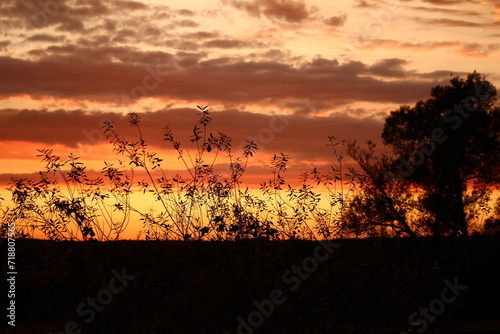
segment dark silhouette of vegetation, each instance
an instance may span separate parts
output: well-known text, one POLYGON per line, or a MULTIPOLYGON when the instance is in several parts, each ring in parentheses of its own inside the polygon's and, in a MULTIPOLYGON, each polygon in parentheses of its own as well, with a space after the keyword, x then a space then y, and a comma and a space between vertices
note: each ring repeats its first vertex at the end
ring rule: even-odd
POLYGON ((391 157, 384 153, 377 157, 375 151, 376 145, 371 142, 367 142, 367 148, 362 148, 354 141, 346 142, 348 153, 359 166, 361 170, 354 173, 359 190, 349 200, 345 216, 346 229, 353 235, 359 237, 383 237, 406 236, 414 237, 421 234, 420 232, 423 222, 426 218, 425 213, 419 210, 418 201, 414 195, 413 188, 406 183, 393 181, 388 183, 385 176, 392 163, 391 157))
POLYGON ((475 71, 464 80, 456 77, 450 80, 450 85, 432 87, 431 98, 426 101, 419 101, 414 107, 402 106, 386 119, 382 137, 391 154, 384 153, 377 157, 374 144, 369 143, 367 150, 357 146, 355 142, 348 143, 349 154, 360 165, 362 172, 357 176, 363 192, 352 199, 348 213, 350 225, 358 234, 376 235, 381 234, 414 236, 431 234, 436 237, 443 235, 457 235, 468 236, 472 220, 483 219, 490 209, 488 205, 493 187, 500 184, 500 109, 494 106, 496 89, 475 71))
POLYGON ((412 108, 405 106, 394 112, 387 119, 382 136, 385 142, 402 158, 417 164, 414 152, 420 149, 427 156, 408 177, 408 181, 417 186, 425 195, 422 203, 433 215, 432 228, 434 236, 454 234, 468 235, 468 226, 466 214, 467 187, 472 185, 476 193, 473 199, 469 198, 469 205, 474 205, 490 194, 489 186, 500 182, 500 171, 498 162, 500 158, 500 109, 493 107, 497 90, 488 82, 483 81, 480 75, 475 72, 467 76, 466 80, 456 77, 450 80, 451 86, 435 86, 431 91, 432 98, 424 102, 420 101, 412 108))
POLYGON ((115 163, 105 162, 99 178, 88 177, 86 168, 76 155, 70 154, 68 159, 62 159, 49 149, 39 150, 41 159, 47 165, 38 180, 13 178, 9 189, 12 194, 12 206, 5 208, 2 227, 6 229, 6 222, 15 220, 20 236, 33 237, 36 230, 52 240, 117 240, 134 215, 144 223, 141 233, 148 240, 232 240, 265 238, 270 240, 330 238, 343 236, 342 216, 346 200, 354 187, 353 177, 344 185, 343 157, 336 149, 337 144, 335 136, 328 139, 336 162, 327 173, 316 169, 302 174, 300 187, 293 187, 286 182, 285 177, 289 157, 282 153, 271 158, 272 176, 268 181, 261 182, 259 190, 252 190, 242 186, 241 179, 251 158, 259 147, 253 142, 248 140, 241 156, 235 155, 232 150, 232 138, 220 132, 215 135, 207 130, 212 120, 208 108, 199 106, 199 118, 190 137, 191 146, 180 143, 168 125, 163 128, 163 138, 175 151, 185 167, 185 174, 170 175, 163 167, 163 160, 157 153, 150 150, 141 130, 140 117, 137 113, 129 113, 129 125, 136 130, 136 140, 125 139, 110 120, 103 123, 103 132, 117 154, 126 158, 115 163), (131 199, 134 192, 150 193, 159 207, 146 212, 139 210, 131 199), (326 189, 327 205, 320 206, 322 195, 313 188, 321 184, 326 189), (135 180, 140 169, 145 173, 147 179, 135 180))
POLYGON ((500 235, 500 198, 498 198, 494 207, 494 214, 490 217, 485 220, 484 228, 484 232, 487 234, 491 234, 500 235))
POLYGON ((105 162, 99 177, 89 178, 87 169, 76 154, 71 154, 64 160, 49 149, 38 150, 45 166, 38 179, 14 178, 8 188, 12 194, 12 205, 2 208, 2 230, 6 230, 7 222, 16 221, 19 237, 33 237, 36 230, 52 240, 118 240, 132 218, 141 220, 144 228, 140 233, 147 240, 213 240, 267 239, 272 240, 359 237, 374 237, 464 235, 479 231, 486 222, 485 232, 492 233, 499 227, 496 218, 485 219, 491 210, 489 202, 493 187, 500 183, 500 109, 494 107, 496 89, 475 72, 465 79, 453 78, 448 86, 437 86, 431 89, 431 98, 417 103, 414 107, 402 106, 387 118, 382 136, 386 145, 384 153, 377 153, 376 145, 370 141, 365 149, 353 141, 345 141, 347 152, 359 166, 359 170, 346 165, 336 137, 328 137, 328 146, 332 147, 333 161, 329 171, 312 170, 301 174, 300 185, 292 186, 285 179, 289 156, 280 152, 271 159, 271 179, 261 182, 259 190, 245 187, 242 179, 250 160, 259 149, 254 142, 248 140, 241 155, 232 151, 232 138, 223 133, 210 132, 211 119, 208 107, 197 106, 199 118, 193 128, 188 145, 181 144, 168 124, 163 129, 163 139, 176 153, 185 168, 183 173, 172 175, 164 168, 162 156, 150 149, 142 133, 140 116, 136 113, 129 113, 128 123, 135 131, 135 140, 126 139, 110 120, 103 123, 103 131, 120 160, 116 162, 105 162), (149 193, 157 205, 148 211, 141 210, 131 201, 134 192, 149 193), (136 180, 140 172, 147 178, 136 180))
POLYGON ((130 218, 131 208, 130 204, 131 182, 129 178, 122 169, 107 164, 102 172, 107 178, 108 183, 101 177, 93 179, 87 176, 86 168, 76 155, 70 154, 67 159, 62 159, 49 149, 41 149, 38 154, 46 164, 45 169, 39 172, 40 176, 38 180, 23 178, 13 178, 9 190, 12 195, 13 206, 5 208, 3 218, 4 222, 1 228, 5 229, 7 222, 15 221, 18 230, 17 237, 33 236, 34 231, 38 230, 51 240, 117 240, 128 225, 130 218))

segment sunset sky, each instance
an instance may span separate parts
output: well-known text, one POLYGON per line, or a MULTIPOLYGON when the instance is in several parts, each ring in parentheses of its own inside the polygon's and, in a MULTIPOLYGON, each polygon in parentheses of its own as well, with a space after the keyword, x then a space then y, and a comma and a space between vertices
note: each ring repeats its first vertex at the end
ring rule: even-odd
POLYGON ((179 140, 186 143, 197 118, 196 105, 209 105, 213 115, 212 132, 221 131, 233 138, 236 149, 249 137, 254 137, 260 149, 251 163, 250 175, 269 178, 269 160, 273 154, 282 152, 290 155, 290 174, 315 167, 326 168, 332 158, 326 145, 328 135, 334 135, 340 139, 379 140, 385 117, 402 104, 412 105, 419 100, 428 98, 431 86, 448 83, 451 74, 463 76, 476 70, 500 88, 500 3, 496 0, 305 0, 209 0, 119 1, 7 0, 0 3, 0 182, 3 188, 14 174, 28 175, 42 169, 36 149, 51 148, 62 157, 73 151, 91 168, 101 170, 103 162, 117 159, 111 147, 102 137, 100 129, 102 119, 113 119, 122 132, 131 131, 122 115, 132 111, 141 114, 143 130, 152 149, 160 152, 171 170, 182 168, 173 152, 162 140, 161 127, 170 123, 179 140))

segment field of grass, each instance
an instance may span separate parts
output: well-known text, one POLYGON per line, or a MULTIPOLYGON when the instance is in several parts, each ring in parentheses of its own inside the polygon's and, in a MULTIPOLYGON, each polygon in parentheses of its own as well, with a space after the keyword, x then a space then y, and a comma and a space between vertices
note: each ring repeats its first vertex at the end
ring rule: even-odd
MULTIPOLYGON (((1 326, 6 333, 334 333, 400 333, 411 329, 408 318, 422 307, 428 308, 433 300, 442 298, 442 290, 447 287, 444 280, 468 286, 428 323, 427 333, 500 333, 500 294, 500 272, 499 268, 500 243, 498 237, 477 236, 464 239, 444 239, 437 249, 430 239, 380 239, 336 240, 339 246, 328 259, 324 259, 328 252, 315 241, 284 241, 248 240, 237 242, 127 241, 103 242, 58 242, 43 240, 16 240, 16 328, 8 326, 5 316, 1 326), (266 303, 277 290, 281 292, 278 305, 266 303), (321 261, 310 261, 316 255, 321 255, 321 261), (258 316, 256 304, 264 305, 258 316), (90 306, 93 298, 97 305, 90 306), (122 282, 115 278, 121 275, 122 282)), ((5 241, 2 240, 3 259, 7 259, 5 241)), ((7 273, 6 261, 2 261, 2 272, 7 273)), ((423 324, 413 327, 413 332, 423 329, 423 324)))

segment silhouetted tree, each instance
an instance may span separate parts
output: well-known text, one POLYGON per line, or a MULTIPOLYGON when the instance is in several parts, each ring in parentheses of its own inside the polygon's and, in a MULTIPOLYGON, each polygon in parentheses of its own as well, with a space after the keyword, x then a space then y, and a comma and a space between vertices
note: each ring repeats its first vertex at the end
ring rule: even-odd
POLYGON ((485 220, 483 231, 486 234, 496 234, 500 235, 500 197, 496 199, 496 203, 494 207, 494 212, 492 216, 485 220))
POLYGON ((355 141, 347 142, 348 155, 357 163, 361 170, 355 172, 356 181, 361 191, 350 198, 344 216, 347 231, 356 236, 377 237, 408 236, 413 237, 428 234, 426 222, 428 221, 428 212, 423 211, 415 192, 415 187, 409 182, 402 178, 388 180, 387 173, 395 165, 393 157, 385 153, 376 154, 375 149, 376 145, 369 141, 366 148, 357 145, 355 141))
MULTIPOLYGON (((431 98, 426 101, 418 101, 414 107, 405 105, 392 112, 386 120, 382 136, 384 143, 394 150, 398 157, 396 169, 392 175, 401 178, 418 187, 423 195, 421 204, 433 214, 432 229, 433 236, 448 235, 468 235, 468 226, 465 209, 465 195, 468 185, 482 190, 499 183, 500 159, 500 109, 494 106, 496 99, 496 90, 492 84, 481 78, 480 74, 473 72, 465 80, 458 77, 451 78, 450 85, 442 86, 438 85, 431 89, 431 98)), ((485 197, 488 191, 483 191, 485 197)))

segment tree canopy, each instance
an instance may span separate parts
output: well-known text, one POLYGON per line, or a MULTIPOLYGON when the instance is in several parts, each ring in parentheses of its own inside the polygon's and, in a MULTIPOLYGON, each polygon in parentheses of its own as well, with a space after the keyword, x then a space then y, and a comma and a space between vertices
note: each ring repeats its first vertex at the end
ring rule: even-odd
MULTIPOLYGON (((495 107, 496 95, 495 87, 474 71, 465 78, 453 77, 447 86, 436 86, 431 89, 431 98, 425 101, 419 101, 412 107, 404 105, 390 113, 386 120, 382 135, 383 142, 393 153, 395 158, 391 159, 385 158, 384 168, 380 169, 380 161, 363 159, 360 148, 351 144, 349 150, 351 155, 360 165, 372 186, 370 196, 366 197, 366 185, 364 207, 372 207, 377 200, 383 200, 385 211, 394 213, 397 208, 387 211, 403 193, 407 193, 408 187, 416 188, 418 193, 418 201, 413 203, 413 208, 417 207, 422 217, 410 228, 405 226, 409 222, 399 219, 399 224, 408 235, 415 235, 423 219, 433 236, 448 235, 469 235, 469 219, 477 212, 477 206, 482 205, 489 199, 492 187, 500 184, 500 108, 495 107), (398 185, 396 195, 394 185, 398 185)), ((390 220, 395 221, 393 216, 384 215, 390 220)), ((409 197, 405 197, 408 205, 411 201, 409 197)), ((363 206, 357 203, 358 209, 363 206)))

